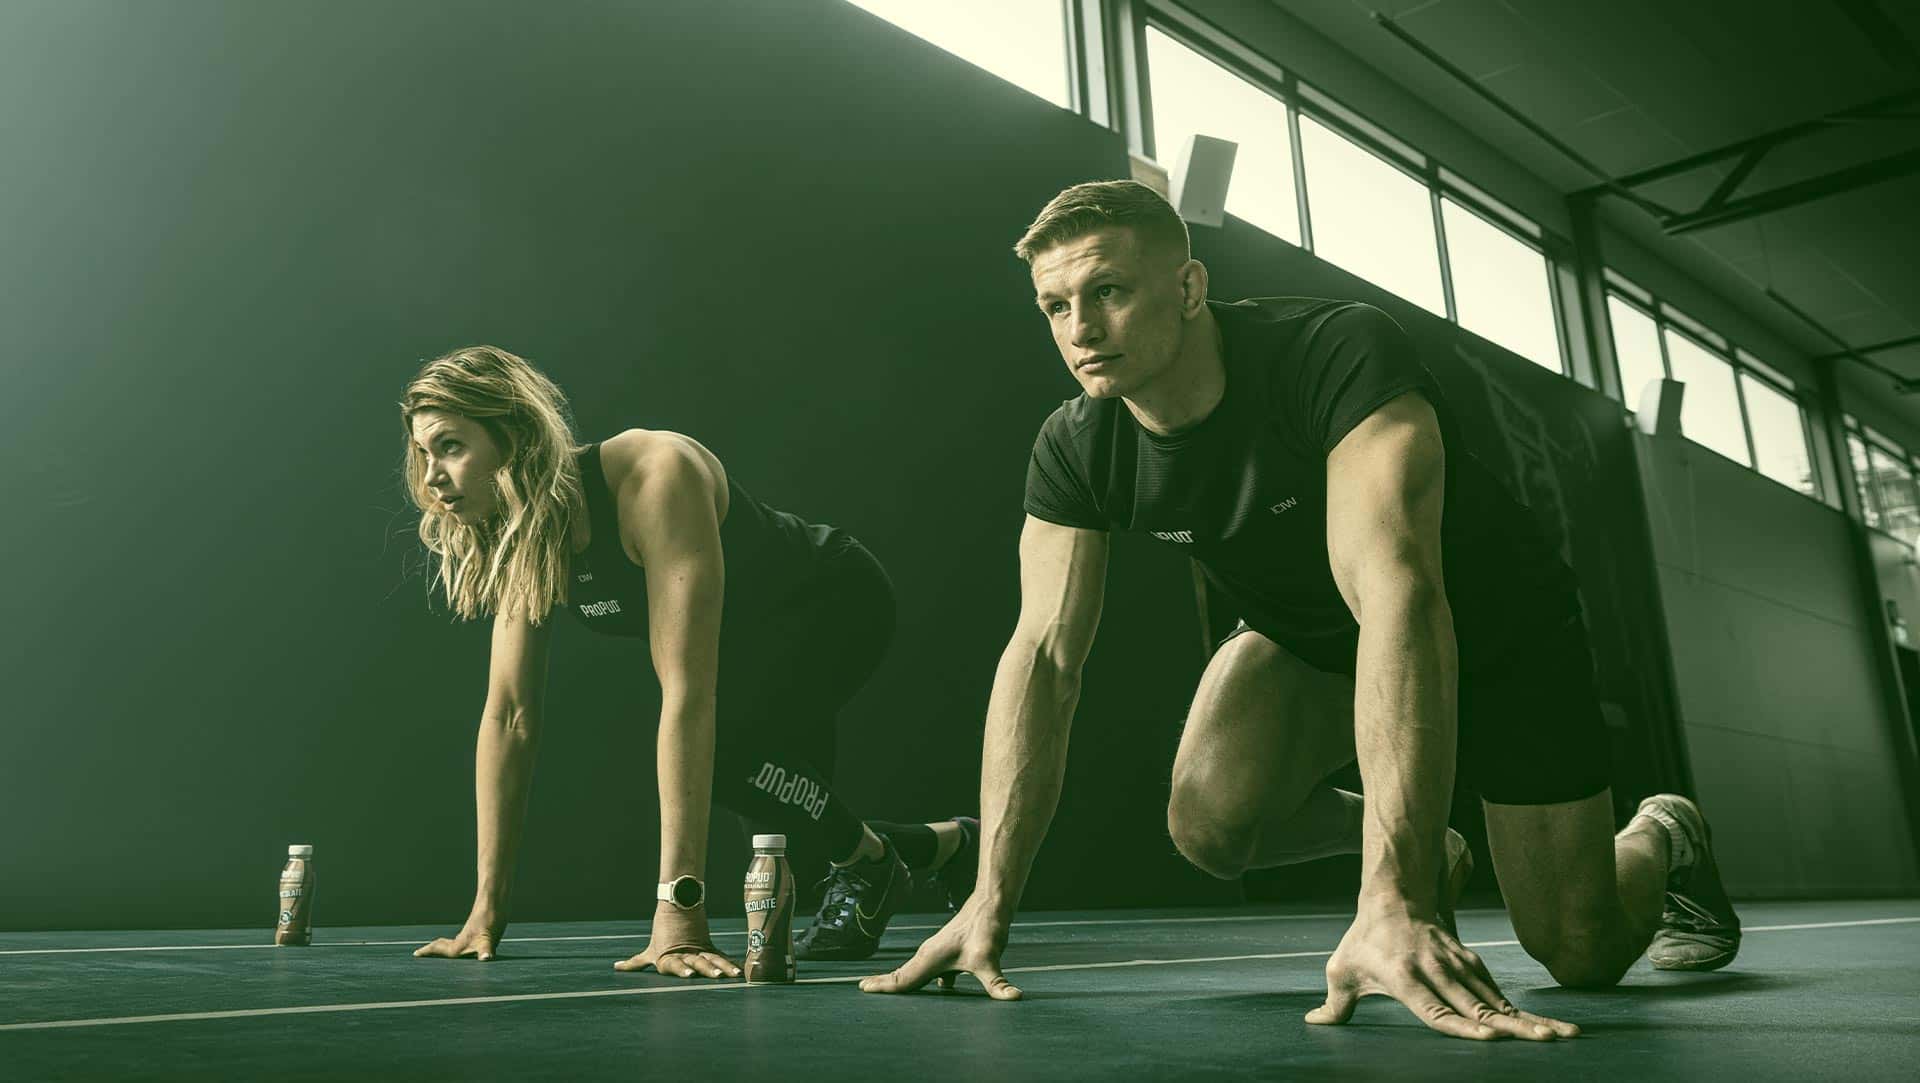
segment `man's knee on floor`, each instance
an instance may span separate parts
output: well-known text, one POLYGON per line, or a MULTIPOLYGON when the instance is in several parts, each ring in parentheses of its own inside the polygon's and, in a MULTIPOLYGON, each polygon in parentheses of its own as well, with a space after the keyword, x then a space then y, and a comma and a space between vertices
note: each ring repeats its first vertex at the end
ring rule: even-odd
POLYGON ((1176 847, 1193 865, 1212 876, 1223 879, 1236 879, 1246 871, 1253 851, 1253 832, 1250 826, 1235 822, 1237 818, 1222 814, 1222 810, 1201 799, 1181 799, 1181 790, 1176 787, 1175 798, 1168 808, 1168 829, 1176 847))
POLYGON ((1635 960, 1616 949, 1607 938, 1574 933, 1521 939, 1528 954, 1545 966, 1556 982, 1563 987, 1581 989, 1607 988, 1617 984, 1635 960))

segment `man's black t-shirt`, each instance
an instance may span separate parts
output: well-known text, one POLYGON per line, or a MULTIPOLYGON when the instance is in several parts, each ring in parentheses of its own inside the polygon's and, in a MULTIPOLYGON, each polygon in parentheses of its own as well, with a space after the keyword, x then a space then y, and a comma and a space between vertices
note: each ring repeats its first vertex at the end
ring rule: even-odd
POLYGON ((1062 404, 1043 425, 1030 460, 1024 509, 1034 517, 1073 528, 1142 532, 1193 557, 1246 623, 1320 669, 1353 674, 1358 628, 1331 574, 1326 534, 1326 457, 1362 419, 1399 394, 1417 390, 1434 405, 1447 451, 1442 534, 1443 572, 1464 673, 1493 661, 1578 613, 1573 576, 1527 510, 1467 450, 1431 375, 1417 360, 1410 339, 1386 313, 1361 303, 1301 298, 1262 298, 1231 304, 1208 302, 1221 330, 1226 377, 1224 397, 1206 418, 1183 432, 1162 437, 1143 428, 1119 399, 1091 400, 1083 394, 1062 404))

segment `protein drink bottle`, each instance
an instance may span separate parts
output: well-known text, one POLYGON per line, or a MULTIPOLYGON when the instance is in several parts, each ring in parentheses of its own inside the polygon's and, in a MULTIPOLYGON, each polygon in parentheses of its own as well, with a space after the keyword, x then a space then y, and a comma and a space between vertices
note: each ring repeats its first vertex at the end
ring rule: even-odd
POLYGON ((791 983, 795 980, 796 968, 793 946, 794 883, 786 855, 786 836, 779 834, 753 835, 754 854, 746 874, 744 895, 748 929, 748 943, 744 969, 747 984, 791 983))
POLYGON ((291 845, 288 849, 288 860, 280 875, 278 896, 279 906, 275 942, 276 946, 308 946, 311 942, 311 922, 314 888, 314 877, 311 863, 313 850, 312 845, 291 845))

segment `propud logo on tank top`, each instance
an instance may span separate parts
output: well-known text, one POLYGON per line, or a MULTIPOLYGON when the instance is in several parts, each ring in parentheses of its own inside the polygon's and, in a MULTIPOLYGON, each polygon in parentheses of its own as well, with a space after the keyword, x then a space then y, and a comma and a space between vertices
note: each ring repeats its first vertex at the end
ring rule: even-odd
POLYGON ((780 802, 797 806, 809 814, 812 819, 819 820, 829 795, 825 787, 798 773, 789 774, 785 769, 767 761, 752 780, 752 784, 780 802))
POLYGON ((1183 544, 1193 544, 1195 540, 1192 531, 1150 531, 1151 536, 1159 540, 1183 544))
POLYGON ((608 599, 600 601, 580 604, 578 607, 582 615, 589 618, 622 613, 622 607, 617 599, 608 599))

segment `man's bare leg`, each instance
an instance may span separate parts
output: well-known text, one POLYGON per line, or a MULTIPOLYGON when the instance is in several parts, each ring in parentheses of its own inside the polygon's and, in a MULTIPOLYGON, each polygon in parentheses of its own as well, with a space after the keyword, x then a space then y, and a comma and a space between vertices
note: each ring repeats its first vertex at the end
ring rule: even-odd
POLYGON ((1617 834, 1612 831, 1613 809, 1610 791, 1559 805, 1484 805, 1495 869, 1518 937, 1528 953, 1543 964, 1560 984, 1577 988, 1615 984, 1645 950, 1660 922, 1671 851, 1667 832, 1649 818, 1636 818, 1617 834))
POLYGON ((1174 765, 1168 827, 1177 847, 1197 868, 1228 879, 1247 870, 1360 851, 1363 807, 1361 796, 1326 785, 1327 776, 1354 758, 1351 679, 1315 670, 1260 634, 1246 630, 1225 642, 1210 662, 1197 688, 1174 765))
MULTIPOLYGON (((1199 684, 1176 760, 1169 825, 1177 846, 1197 867, 1227 879, 1251 869, 1282 866, 1334 855, 1360 852, 1364 813, 1363 796, 1325 783, 1325 777, 1353 760, 1353 679, 1313 669, 1262 635, 1248 631, 1231 638, 1216 654, 1199 684)), ((1442 922, 1452 932, 1452 906, 1473 871, 1472 857, 1459 833, 1449 831, 1441 892, 1442 922)))

